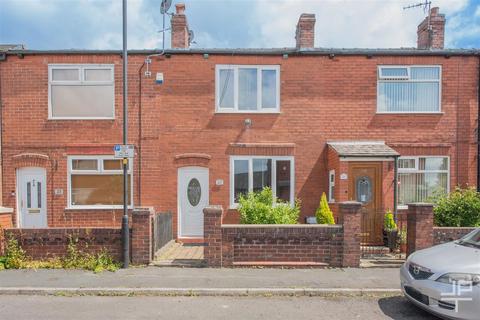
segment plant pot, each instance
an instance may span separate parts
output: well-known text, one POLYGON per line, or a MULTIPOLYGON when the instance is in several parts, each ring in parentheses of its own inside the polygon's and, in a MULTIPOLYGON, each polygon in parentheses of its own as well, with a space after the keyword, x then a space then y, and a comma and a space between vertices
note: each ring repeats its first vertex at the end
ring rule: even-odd
POLYGON ((387 231, 383 230, 383 245, 386 247, 388 247, 388 236, 387 231))
POLYGON ((395 251, 397 247, 398 231, 399 230, 390 230, 392 231, 387 231, 388 247, 390 250, 390 252, 394 252, 395 251))

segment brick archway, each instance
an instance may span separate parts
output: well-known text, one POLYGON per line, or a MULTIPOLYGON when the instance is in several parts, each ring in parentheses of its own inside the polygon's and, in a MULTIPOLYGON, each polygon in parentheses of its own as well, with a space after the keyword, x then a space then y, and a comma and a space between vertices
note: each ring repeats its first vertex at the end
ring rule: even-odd
POLYGON ((209 161, 211 160, 211 156, 207 154, 203 153, 182 153, 184 154, 180 154, 176 155, 174 161, 177 167, 177 168, 189 166, 193 166, 208 167, 209 161))
POLYGON ((19 154, 12 157, 13 164, 15 168, 30 167, 41 167, 45 168, 48 166, 49 156, 43 154, 33 153, 21 153, 23 154, 19 154))

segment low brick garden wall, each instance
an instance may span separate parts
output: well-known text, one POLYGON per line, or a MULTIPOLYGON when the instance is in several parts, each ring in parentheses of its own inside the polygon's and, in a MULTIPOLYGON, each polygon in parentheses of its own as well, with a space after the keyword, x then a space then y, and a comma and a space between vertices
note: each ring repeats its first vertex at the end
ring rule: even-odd
MULTIPOLYGON (((68 245, 71 239, 77 240, 77 247, 83 251, 93 254, 105 250, 114 257, 117 261, 121 261, 123 256, 122 243, 121 228, 52 228, 30 229, 8 228, 3 229, 0 235, 0 256, 4 253, 5 242, 7 237, 13 236, 30 258, 38 260, 53 257, 62 257, 66 255, 68 245)), ((153 208, 136 208, 131 211, 130 236, 130 243, 131 261, 135 264, 146 264, 151 262, 153 254, 153 244, 152 225, 154 213, 153 208)))
POLYGON ((315 266, 342 266, 341 258, 343 238, 343 229, 341 225, 324 226, 319 225, 222 225, 223 259, 223 265, 273 265, 280 264, 285 265, 289 264, 315 266))
POLYGON ((209 266, 216 267, 249 266, 282 266, 309 267, 313 266, 322 267, 326 266, 341 267, 358 267, 360 259, 360 204, 355 202, 339 204, 339 209, 344 219, 344 225, 234 225, 222 224, 223 209, 218 206, 204 208, 204 223, 205 243, 204 256, 209 266))
POLYGON ((465 227, 434 227, 433 230, 433 241, 434 245, 436 245, 457 240, 461 238, 472 231, 476 229, 475 228, 465 227))
POLYGON ((33 259, 38 260, 55 257, 61 257, 65 256, 70 239, 78 241, 77 246, 81 250, 92 254, 105 250, 114 257, 117 261, 121 261, 122 253, 121 228, 116 228, 46 228, 42 229, 5 229, 5 234, 7 238, 10 236, 17 240, 21 248, 26 251, 26 254, 33 259))

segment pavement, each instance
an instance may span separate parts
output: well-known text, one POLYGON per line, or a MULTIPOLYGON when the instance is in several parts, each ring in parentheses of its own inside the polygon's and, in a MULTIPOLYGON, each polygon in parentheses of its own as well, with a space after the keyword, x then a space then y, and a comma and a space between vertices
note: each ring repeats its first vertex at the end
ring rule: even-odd
POLYGON ((397 268, 375 268, 371 269, 351 268, 314 269, 218 268, 161 268, 151 266, 147 267, 123 269, 113 272, 94 273, 80 270, 0 270, 0 295, 91 295, 124 296, 141 295, 176 296, 244 296, 263 295, 332 296, 367 296, 400 295, 399 272, 397 268))
POLYGON ((224 319, 235 320, 251 319, 256 320, 283 320, 287 319, 336 320, 366 319, 371 320, 389 319, 402 320, 433 320, 437 318, 417 308, 402 297, 289 297, 282 296, 260 297, 171 297, 167 296, 163 297, 125 297, 75 296, 71 297, 55 296, 1 296, 0 301, 0 318, 4 319, 27 320, 25 319, 48 320, 67 319, 71 320, 90 319, 120 319, 124 320, 135 319, 143 320, 162 319, 174 320, 179 319, 199 320, 203 319, 216 320, 224 319))

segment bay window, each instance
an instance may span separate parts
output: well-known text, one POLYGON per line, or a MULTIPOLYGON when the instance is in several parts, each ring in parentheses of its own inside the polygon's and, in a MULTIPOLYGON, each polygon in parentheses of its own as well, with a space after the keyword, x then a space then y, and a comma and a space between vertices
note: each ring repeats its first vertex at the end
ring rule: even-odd
POLYGON ((449 157, 436 156, 428 157, 421 156, 419 157, 400 157, 398 161, 398 179, 399 183, 398 196, 398 204, 403 207, 409 203, 420 202, 428 202, 431 196, 438 192, 449 193, 449 157))
POLYGON ((274 198, 287 202, 293 203, 294 199, 294 186, 293 182, 294 172, 293 157, 277 157, 255 156, 232 156, 230 163, 231 168, 230 181, 231 189, 230 193, 231 207, 236 207, 240 195, 245 195, 249 192, 258 192, 267 187, 271 187, 274 198))
POLYGON ((441 111, 441 66, 378 66, 377 112, 382 113, 437 113, 441 111))
POLYGON ((280 98, 280 70, 278 65, 265 65, 261 66, 253 65, 217 65, 216 70, 216 112, 233 113, 272 113, 279 112, 280 98))
MULTIPOLYGON (((123 168, 121 159, 115 159, 110 156, 70 156, 68 160, 68 208, 121 208, 123 205, 123 168)), ((130 196, 128 198, 128 205, 132 206, 132 165, 129 161, 128 176, 128 184, 127 191, 130 196)))

